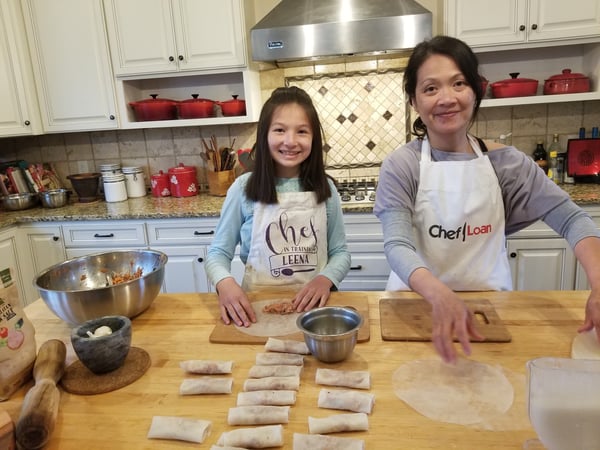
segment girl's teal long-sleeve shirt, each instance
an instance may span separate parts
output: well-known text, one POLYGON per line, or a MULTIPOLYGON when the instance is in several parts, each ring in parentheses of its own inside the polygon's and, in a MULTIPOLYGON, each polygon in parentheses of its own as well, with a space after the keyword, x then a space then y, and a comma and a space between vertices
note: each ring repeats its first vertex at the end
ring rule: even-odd
MULTIPOLYGON (((210 281, 215 285, 224 278, 231 277, 231 262, 234 256, 236 247, 240 243, 240 257, 243 263, 246 263, 251 244, 254 208, 254 202, 248 199, 245 194, 245 187, 250 174, 243 174, 237 178, 229 189, 222 208, 214 239, 208 251, 205 268, 210 281)), ((350 269, 351 259, 346 242, 346 237, 339 195, 332 181, 328 180, 333 194, 326 202, 328 259, 327 263, 320 274, 330 279, 337 288, 350 269)), ((276 192, 297 192, 302 190, 300 180, 296 178, 277 178, 276 183, 276 192)))

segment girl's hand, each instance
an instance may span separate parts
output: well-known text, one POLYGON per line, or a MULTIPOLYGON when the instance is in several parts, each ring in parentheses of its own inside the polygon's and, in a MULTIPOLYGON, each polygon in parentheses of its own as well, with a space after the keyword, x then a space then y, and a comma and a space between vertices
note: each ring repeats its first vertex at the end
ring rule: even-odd
POLYGON ((233 321, 238 326, 248 327, 252 323, 256 322, 256 315, 248 298, 243 290, 237 283, 233 277, 228 277, 218 282, 216 288, 218 295, 220 307, 221 317, 224 323, 228 325, 233 321))
POLYGON ((294 307, 297 312, 307 311, 318 306, 325 306, 330 295, 330 291, 333 284, 328 278, 322 275, 318 275, 305 285, 302 288, 295 296, 292 300, 294 307))

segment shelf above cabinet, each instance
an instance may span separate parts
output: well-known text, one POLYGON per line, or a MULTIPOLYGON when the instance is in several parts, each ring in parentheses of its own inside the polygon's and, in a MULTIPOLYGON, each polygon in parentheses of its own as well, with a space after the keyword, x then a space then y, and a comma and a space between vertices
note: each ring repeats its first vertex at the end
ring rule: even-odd
POLYGON ((548 95, 540 95, 524 97, 498 98, 484 98, 481 104, 481 108, 527 105, 538 104, 544 104, 570 102, 600 100, 600 92, 586 92, 588 93, 548 95))

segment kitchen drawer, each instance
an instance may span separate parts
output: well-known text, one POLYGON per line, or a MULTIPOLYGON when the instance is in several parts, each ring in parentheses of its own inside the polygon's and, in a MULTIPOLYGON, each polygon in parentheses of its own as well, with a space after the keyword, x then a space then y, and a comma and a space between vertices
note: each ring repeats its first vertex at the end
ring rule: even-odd
POLYGON ((346 233, 346 237, 348 242, 356 241, 363 242, 367 241, 371 242, 375 241, 379 241, 383 242, 383 235, 381 223, 375 215, 371 214, 364 214, 344 214, 344 224, 346 233))
POLYGON ((214 236, 215 230, 218 222, 218 218, 213 219, 203 219, 191 220, 187 219, 177 220, 165 220, 149 221, 147 225, 149 244, 150 246, 157 245, 207 244, 210 244, 214 236))
POLYGON ((145 222, 129 221, 93 221, 95 222, 75 223, 70 223, 63 226, 63 231, 65 247, 105 247, 109 248, 118 247, 143 247, 147 246, 145 227, 145 222))

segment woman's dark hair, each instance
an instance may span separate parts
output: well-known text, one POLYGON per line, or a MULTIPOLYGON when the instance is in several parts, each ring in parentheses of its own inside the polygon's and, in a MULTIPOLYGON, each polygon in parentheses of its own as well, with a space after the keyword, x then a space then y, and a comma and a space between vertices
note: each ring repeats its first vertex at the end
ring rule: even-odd
POLYGON ((300 164, 300 183, 304 191, 314 191, 316 195, 318 204, 329 198, 332 194, 328 181, 328 176, 325 171, 323 157, 323 132, 320 120, 311 98, 304 90, 294 86, 276 88, 262 108, 257 127, 257 138, 254 150, 255 154, 254 168, 249 178, 246 188, 246 194, 249 200, 271 204, 277 203, 277 198, 274 163, 269 151, 268 135, 274 113, 277 108, 283 105, 294 103, 303 108, 308 118, 313 134, 311 152, 307 159, 300 164))
MULTIPOLYGON (((478 111, 484 94, 482 89, 481 80, 478 68, 479 65, 477 57, 467 44, 460 40, 449 36, 440 35, 418 44, 409 59, 404 76, 404 92, 413 103, 416 93, 418 70, 429 57, 433 55, 443 55, 452 59, 456 64, 462 73, 475 94, 476 99, 473 114, 471 119, 471 123, 474 121, 478 111)), ((412 128, 413 134, 421 138, 425 136, 427 129, 419 116, 414 122, 412 128)))

